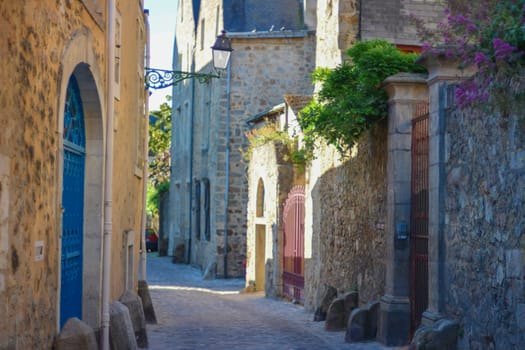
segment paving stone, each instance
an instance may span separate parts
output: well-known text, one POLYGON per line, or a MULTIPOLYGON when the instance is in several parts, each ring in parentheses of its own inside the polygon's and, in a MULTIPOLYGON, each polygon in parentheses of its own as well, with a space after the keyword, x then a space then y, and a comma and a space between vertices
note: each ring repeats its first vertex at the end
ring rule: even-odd
POLYGON ((244 279, 230 279, 204 280, 200 270, 184 264, 172 264, 170 257, 159 257, 151 252, 148 256, 148 281, 150 292, 157 316, 158 325, 147 325, 150 350, 196 350, 203 349, 226 350, 244 349, 257 350, 279 349, 298 350, 378 350, 393 349, 374 342, 348 344, 344 340, 344 332, 325 332, 323 323, 313 321, 313 314, 305 311, 302 306, 280 300, 265 298, 263 292, 251 293, 239 293, 244 287, 244 279))

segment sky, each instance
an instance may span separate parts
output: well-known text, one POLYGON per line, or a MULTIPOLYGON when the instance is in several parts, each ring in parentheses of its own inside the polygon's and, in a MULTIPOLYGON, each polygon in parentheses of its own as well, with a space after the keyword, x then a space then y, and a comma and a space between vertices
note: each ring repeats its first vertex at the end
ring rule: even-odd
MULTIPOLYGON (((173 44, 174 38, 175 22, 178 0, 144 0, 144 8, 149 10, 150 36, 150 67, 169 70, 172 69, 173 44)), ((150 111, 154 110, 158 110, 160 105, 166 101, 164 96, 172 94, 171 88, 164 88, 166 89, 156 90, 150 89, 151 93, 149 103, 149 107, 150 111)))

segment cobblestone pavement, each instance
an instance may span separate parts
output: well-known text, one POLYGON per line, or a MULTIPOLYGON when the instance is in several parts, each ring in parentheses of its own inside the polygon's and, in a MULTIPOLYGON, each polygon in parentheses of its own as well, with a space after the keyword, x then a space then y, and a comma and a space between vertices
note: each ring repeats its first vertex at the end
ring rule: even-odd
POLYGON ((293 350, 325 349, 380 350, 391 349, 375 343, 348 344, 344 342, 344 332, 328 332, 324 331, 322 322, 313 322, 313 314, 306 312, 302 306, 279 300, 268 299, 261 293, 238 293, 244 286, 244 281, 239 279, 203 280, 199 269, 184 264, 173 264, 170 257, 159 257, 152 253, 148 255, 147 278, 158 322, 158 325, 148 325, 149 350, 167 349, 188 350, 200 349, 229 350, 243 349, 254 350, 293 350))

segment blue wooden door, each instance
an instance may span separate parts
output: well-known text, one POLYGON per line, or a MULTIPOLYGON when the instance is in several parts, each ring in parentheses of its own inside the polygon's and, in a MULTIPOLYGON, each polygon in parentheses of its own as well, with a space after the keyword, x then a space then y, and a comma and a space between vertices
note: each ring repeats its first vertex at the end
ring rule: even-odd
POLYGON ((63 209, 62 234, 61 277, 60 319, 61 328, 67 319, 73 317, 82 318, 83 241, 84 207, 84 183, 85 161, 85 140, 84 117, 77 80, 72 76, 68 84, 64 117, 64 128, 63 132, 64 154, 62 202, 63 209))

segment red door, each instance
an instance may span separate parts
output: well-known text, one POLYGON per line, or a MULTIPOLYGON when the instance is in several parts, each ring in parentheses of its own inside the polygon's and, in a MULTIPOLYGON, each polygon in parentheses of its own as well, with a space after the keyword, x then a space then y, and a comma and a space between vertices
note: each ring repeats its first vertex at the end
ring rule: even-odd
POLYGON ((294 186, 289 194, 284 207, 283 218, 284 233, 283 246, 283 294, 288 297, 302 303, 304 300, 304 209, 305 193, 304 186, 294 186))
POLYGON ((411 181, 411 218, 410 241, 411 246, 410 253, 410 282, 411 330, 413 333, 421 323, 422 314, 428 306, 428 207, 429 199, 428 195, 429 191, 428 177, 429 159, 429 122, 428 103, 417 106, 415 118, 412 121, 412 158, 411 181))

